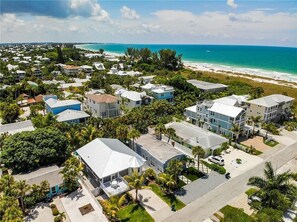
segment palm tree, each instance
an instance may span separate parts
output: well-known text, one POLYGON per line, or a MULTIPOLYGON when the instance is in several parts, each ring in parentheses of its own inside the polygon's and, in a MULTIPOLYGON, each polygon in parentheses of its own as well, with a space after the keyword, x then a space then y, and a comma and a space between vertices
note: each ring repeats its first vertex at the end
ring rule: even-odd
POLYGON ((175 133, 175 129, 174 129, 170 127, 170 129, 169 127, 166 131, 166 133, 168 137, 168 144, 170 140, 170 139, 176 135, 175 133))
MULTIPOLYGON (((232 126, 230 130, 232 131, 235 136, 235 141, 238 142, 239 135, 241 131, 241 129, 239 125, 237 124, 232 123, 232 126)), ((234 136, 233 137, 234 139, 234 136)))
POLYGON ((261 119, 261 116, 251 116, 250 118, 253 124, 253 134, 254 136, 255 126, 256 124, 260 123, 261 119))
POLYGON ((155 133, 160 135, 157 137, 160 141, 162 138, 162 134, 166 132, 166 129, 164 124, 160 123, 156 125, 155 128, 155 133))
POLYGON ((136 151, 135 150, 135 139, 140 137, 141 135, 139 131, 137 129, 133 128, 129 131, 128 132, 127 137, 128 139, 132 139, 132 148, 131 146, 132 150, 136 151))
POLYGON ((167 194, 168 193, 172 193, 174 188, 176 187, 177 183, 175 179, 174 180, 174 175, 172 175, 164 173, 160 173, 158 177, 158 181, 165 186, 167 194))
POLYGON ((134 171, 132 175, 127 175, 123 178, 128 181, 129 186, 134 189, 135 189, 136 198, 135 199, 137 203, 138 201, 138 193, 139 189, 142 189, 143 187, 143 186, 145 179, 143 175, 138 175, 140 174, 136 171, 134 171))
POLYGON ((17 205, 13 205, 5 209, 3 216, 1 221, 4 222, 23 222, 23 214, 22 212, 17 205))
POLYGON ((178 181, 178 176, 183 170, 183 164, 180 160, 176 159, 169 161, 167 168, 166 167, 166 171, 171 175, 173 175, 176 182, 178 181))
POLYGON ((42 199, 46 198, 46 196, 49 192, 50 188, 50 185, 48 181, 46 180, 42 181, 41 180, 39 192, 40 199, 42 199))
POLYGON ((104 200, 106 201, 102 202, 105 210, 105 212, 108 216, 111 221, 112 221, 117 218, 117 214, 119 210, 124 204, 126 200, 127 196, 127 194, 125 194, 120 197, 118 196, 113 196, 108 200, 104 200))
POLYGON ((24 204, 23 199, 26 194, 30 189, 30 187, 26 182, 25 180, 19 180, 21 181, 17 181, 14 185, 15 190, 16 194, 17 197, 20 198, 20 206, 24 214, 25 211, 25 208, 24 204))
MULTIPOLYGON (((66 138, 68 139, 71 150, 72 151, 73 151, 79 147, 80 145, 80 133, 77 129, 73 128, 72 128, 67 132, 66 133, 66 138)), ((84 133, 87 133, 85 130, 84 133)))
POLYGON ((198 166, 197 169, 199 173, 200 169, 199 170, 200 163, 200 158, 203 158, 205 156, 205 152, 202 147, 198 146, 194 146, 196 147, 192 147, 192 155, 195 157, 197 157, 197 162, 198 166))
POLYGON ((122 141, 122 142, 126 142, 126 140, 128 136, 128 126, 126 125, 120 124, 122 125, 119 125, 116 129, 116 137, 122 141))
POLYGON ((80 162, 75 156, 71 157, 67 160, 65 161, 64 166, 60 173, 61 173, 65 182, 65 184, 66 188, 70 191, 74 190, 77 186, 77 177, 79 176, 81 169, 82 171, 82 166, 80 162))
POLYGON ((265 138, 267 138, 268 134, 268 132, 272 133, 276 133, 274 132, 278 133, 277 128, 273 123, 264 123, 262 126, 262 128, 266 130, 266 133, 265 138))
POLYGON ((264 178, 258 177, 251 177, 249 180, 248 185, 256 186, 260 189, 257 194, 261 199, 261 203, 262 207, 267 208, 272 208, 281 210, 285 210, 294 200, 297 194, 297 187, 289 181, 294 178, 294 174, 293 174, 288 171, 281 174, 277 174, 273 168, 271 162, 266 162, 264 172, 264 178))
POLYGON ((8 174, 4 175, 0 178, 0 193, 4 192, 3 193, 3 194, 8 196, 12 196, 13 191, 14 193, 14 188, 13 186, 15 182, 13 176, 8 174))
POLYGON ((85 127, 84 126, 81 132, 81 136, 85 144, 86 143, 87 143, 95 139, 100 136, 98 130, 94 127, 90 125, 89 125, 85 127))

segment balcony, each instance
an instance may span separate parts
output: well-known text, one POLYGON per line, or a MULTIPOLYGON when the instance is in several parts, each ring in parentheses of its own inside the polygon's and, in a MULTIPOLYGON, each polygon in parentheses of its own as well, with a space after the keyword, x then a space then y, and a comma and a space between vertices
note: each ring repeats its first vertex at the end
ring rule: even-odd
POLYGON ((103 183, 101 183, 100 186, 107 196, 109 197, 123 193, 129 190, 130 189, 128 184, 125 179, 120 176, 110 181, 103 183))

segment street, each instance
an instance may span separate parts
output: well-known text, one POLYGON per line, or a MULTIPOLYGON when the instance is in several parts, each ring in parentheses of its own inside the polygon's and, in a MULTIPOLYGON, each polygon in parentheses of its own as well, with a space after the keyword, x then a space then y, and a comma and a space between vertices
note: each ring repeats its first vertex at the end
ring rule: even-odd
POLYGON ((164 220, 172 222, 177 221, 198 222, 202 221, 206 219, 226 205, 234 198, 248 189, 247 182, 250 177, 255 176, 262 176, 264 166, 266 161, 271 161, 274 167, 278 168, 282 166, 292 159, 297 156, 297 142, 292 144, 281 149, 265 159, 265 161, 259 164, 252 169, 238 176, 219 186, 212 191, 201 197, 189 204, 184 208, 164 220))

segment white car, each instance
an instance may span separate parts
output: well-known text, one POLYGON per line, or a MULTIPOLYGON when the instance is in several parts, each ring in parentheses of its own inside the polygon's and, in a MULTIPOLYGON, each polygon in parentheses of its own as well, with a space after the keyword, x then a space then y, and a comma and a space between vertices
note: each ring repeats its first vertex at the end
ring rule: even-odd
POLYGON ((225 165, 224 164, 224 159, 220 156, 210 156, 208 159, 209 161, 217 164, 221 166, 225 165))

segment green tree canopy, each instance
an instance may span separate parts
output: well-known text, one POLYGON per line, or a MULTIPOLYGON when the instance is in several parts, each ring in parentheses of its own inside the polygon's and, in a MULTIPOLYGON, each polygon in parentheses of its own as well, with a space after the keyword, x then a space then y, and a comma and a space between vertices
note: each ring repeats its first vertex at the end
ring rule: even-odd
POLYGON ((2 161, 6 167, 11 168, 15 173, 21 172, 25 172, 29 170, 33 170, 41 166, 45 166, 50 164, 62 162, 65 158, 68 143, 66 138, 59 130, 50 128, 42 128, 34 131, 28 132, 23 132, 15 134, 5 139, 2 149, 1 155, 2 161))

